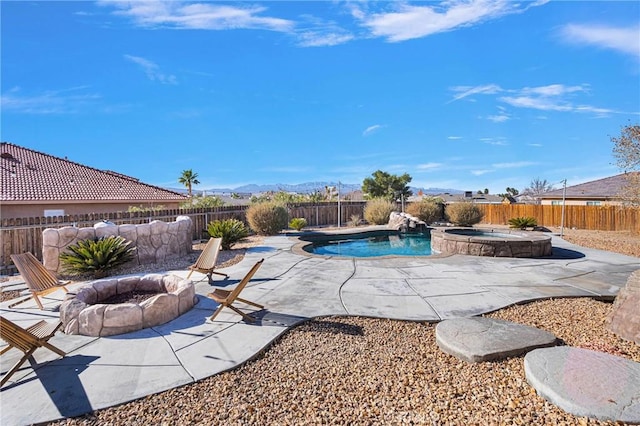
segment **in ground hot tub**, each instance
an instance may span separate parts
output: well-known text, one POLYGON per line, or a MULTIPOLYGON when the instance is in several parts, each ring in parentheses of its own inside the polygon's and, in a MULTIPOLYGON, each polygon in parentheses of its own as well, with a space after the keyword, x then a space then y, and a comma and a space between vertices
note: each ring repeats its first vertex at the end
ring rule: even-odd
POLYGON ((79 334, 89 336, 106 336, 126 333, 163 324, 176 318, 191 309, 197 301, 193 282, 174 275, 148 274, 143 276, 132 276, 94 281, 81 288, 74 293, 68 293, 60 308, 60 316, 65 334, 79 334), (118 296, 137 292, 146 293, 152 292, 157 294, 139 303, 100 303, 118 296))
POLYGON ((500 229, 464 228, 436 228, 431 230, 431 246, 433 251, 445 254, 459 254, 496 257, 540 257, 552 255, 551 237, 542 233, 500 229))

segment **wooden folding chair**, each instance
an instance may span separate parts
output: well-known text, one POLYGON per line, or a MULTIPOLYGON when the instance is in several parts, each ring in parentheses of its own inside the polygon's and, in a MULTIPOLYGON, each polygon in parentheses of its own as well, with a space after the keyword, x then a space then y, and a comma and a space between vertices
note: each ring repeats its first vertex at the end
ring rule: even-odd
POLYGON ((10 304, 9 309, 32 298, 34 299, 41 310, 45 309, 44 308, 38 296, 44 296, 50 293, 58 290, 62 288, 65 292, 69 292, 65 286, 70 281, 60 281, 48 270, 40 262, 32 253, 12 254, 10 257, 24 280, 32 296, 10 304))
POLYGON ((223 276, 227 279, 227 274, 214 271, 220 249, 221 248, 222 238, 210 238, 202 252, 195 263, 189 267, 190 271, 187 277, 187 280, 194 271, 206 273, 210 283, 212 280, 212 274, 215 274, 223 276))
POLYGON ((233 305, 233 302, 237 300, 246 304, 254 306, 260 309, 264 308, 264 306, 248 300, 239 297, 240 293, 251 279, 265 259, 262 259, 257 262, 245 276, 237 285, 234 289, 230 291, 221 289, 215 289, 214 292, 208 294, 207 296, 220 304, 220 305, 210 318, 212 322, 224 307, 228 307, 240 315, 246 320, 253 323, 255 319, 249 315, 241 311, 233 305))
POLYGON ((0 382, 0 386, 4 385, 8 380, 31 355, 40 347, 44 347, 64 357, 66 355, 63 351, 47 342, 62 325, 59 321, 55 323, 49 323, 43 320, 25 329, 22 328, 6 318, 0 317, 0 338, 9 344, 0 352, 0 356, 12 348, 18 349, 25 354, 5 375, 0 382))

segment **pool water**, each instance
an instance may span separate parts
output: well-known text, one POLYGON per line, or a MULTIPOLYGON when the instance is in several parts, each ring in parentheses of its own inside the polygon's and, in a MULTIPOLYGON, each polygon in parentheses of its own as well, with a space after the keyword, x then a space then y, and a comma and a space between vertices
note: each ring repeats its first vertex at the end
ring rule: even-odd
POLYGON ((430 234, 398 234, 394 235, 386 235, 321 242, 317 242, 305 249, 312 253, 322 255, 326 255, 350 257, 372 257, 392 255, 409 256, 427 256, 432 254, 431 245, 430 234))

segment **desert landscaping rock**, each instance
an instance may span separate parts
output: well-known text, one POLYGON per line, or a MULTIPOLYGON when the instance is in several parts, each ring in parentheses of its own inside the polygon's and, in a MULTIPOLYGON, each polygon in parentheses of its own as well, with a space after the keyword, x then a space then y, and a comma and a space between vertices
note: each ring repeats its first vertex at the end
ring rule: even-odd
POLYGON ((585 416, 602 420, 608 420, 635 424, 640 423, 640 363, 602 352, 564 346, 560 347, 537 349, 527 354, 524 360, 524 367, 527 380, 541 396, 566 411, 577 416, 585 416))
POLYGON ((640 270, 637 270, 628 278, 626 286, 620 290, 615 299, 614 305, 611 313, 607 318, 608 329, 622 338, 640 345, 640 270))
POLYGON ((436 325, 436 341, 441 350, 462 360, 473 363, 498 360, 520 355, 536 348, 552 346, 556 344, 556 336, 549 332, 533 327, 492 318, 476 317, 445 320, 436 325))

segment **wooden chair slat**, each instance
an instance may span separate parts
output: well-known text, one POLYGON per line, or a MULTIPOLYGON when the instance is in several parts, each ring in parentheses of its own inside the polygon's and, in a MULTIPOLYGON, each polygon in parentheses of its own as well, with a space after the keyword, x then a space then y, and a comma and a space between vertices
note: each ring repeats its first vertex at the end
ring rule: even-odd
POLYGON ((264 259, 262 259, 256 263, 234 289, 230 291, 221 289, 217 289, 207 295, 207 296, 220 304, 220 305, 210 318, 211 322, 219 314, 223 307, 227 307, 239 314, 247 321, 252 322, 256 320, 249 315, 241 311, 232 304, 237 300, 242 302, 259 308, 260 309, 264 308, 264 306, 248 300, 239 297, 239 295, 248 283, 264 261, 264 259))
POLYGON ((12 254, 10 257, 24 280, 31 294, 31 298, 23 299, 9 306, 10 308, 22 303, 32 298, 36 301, 40 309, 44 309, 38 296, 44 296, 52 292, 62 289, 66 292, 68 291, 65 286, 66 282, 60 281, 48 270, 41 263, 32 253, 27 252, 20 254, 12 254))
POLYGON ((25 329, 4 317, 0 317, 0 338, 6 342, 9 346, 0 351, 0 355, 12 348, 16 348, 25 354, 5 375, 0 382, 0 386, 4 385, 8 380, 31 355, 38 347, 44 347, 62 356, 65 356, 65 352, 47 342, 61 326, 61 322, 49 323, 43 320, 25 329))
POLYGON ((222 275, 220 276, 228 277, 228 275, 220 272, 214 271, 219 253, 221 248, 222 238, 210 238, 202 252, 194 264, 189 267, 190 271, 186 278, 188 279, 194 271, 195 271, 207 274, 210 283, 212 279, 212 274, 222 275))

